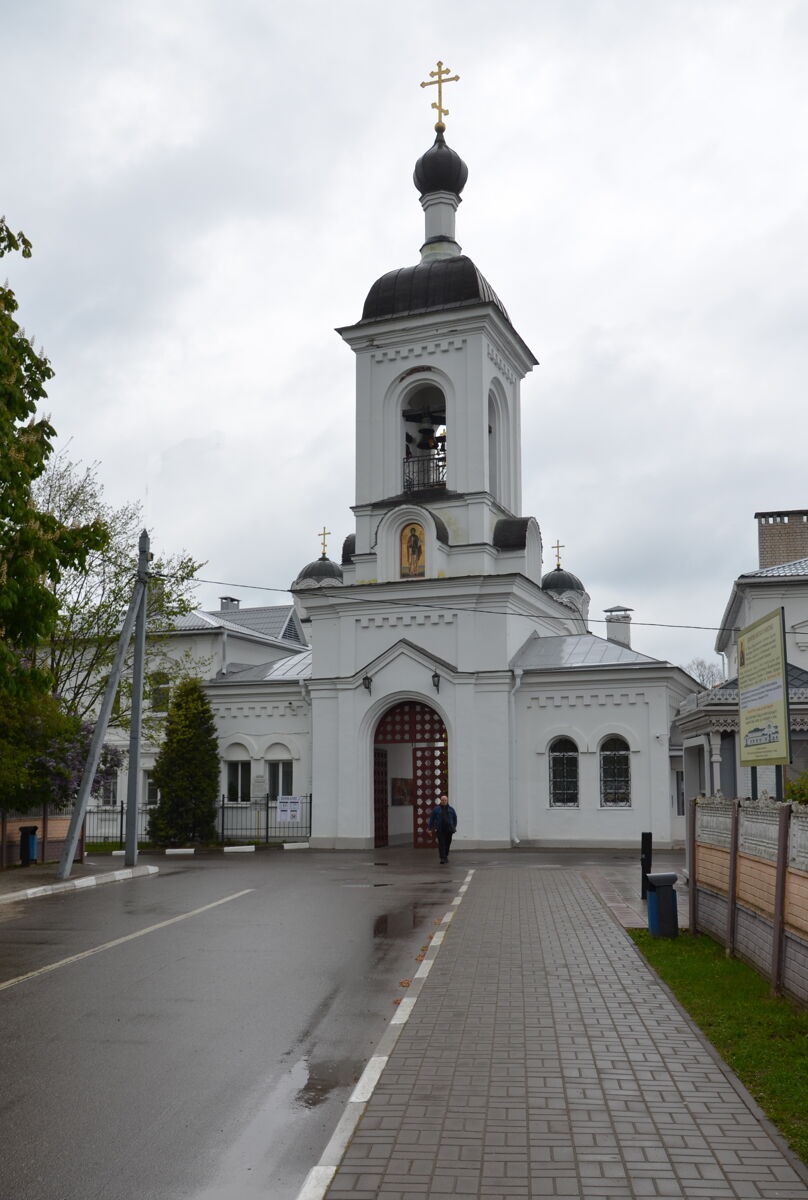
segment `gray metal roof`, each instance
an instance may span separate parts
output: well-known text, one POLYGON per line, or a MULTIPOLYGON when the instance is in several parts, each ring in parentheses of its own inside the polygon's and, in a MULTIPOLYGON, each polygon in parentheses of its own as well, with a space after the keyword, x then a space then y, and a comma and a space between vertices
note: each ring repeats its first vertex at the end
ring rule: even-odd
POLYGON ((295 642, 305 647, 305 641, 301 639, 297 623, 294 618, 294 605, 288 605, 208 611, 198 610, 179 616, 174 620, 173 628, 183 632, 206 631, 213 629, 221 629, 238 634, 246 632, 277 641, 295 642))
POLYGON ((808 576, 808 557, 744 573, 739 579, 744 580, 756 578, 759 579, 803 577, 808 576))
POLYGON ((177 616, 173 621, 172 626, 174 630, 186 632, 201 631, 209 631, 213 629, 224 629, 234 632, 240 632, 240 628, 227 619, 223 619, 220 613, 209 613, 199 610, 177 616))
POLYGON ((524 670, 546 670, 619 666, 666 665, 660 660, 646 656, 616 642, 601 638, 593 634, 541 636, 534 632, 513 658, 511 667, 524 670))
POLYGON ((311 677, 312 653, 310 649, 269 663, 245 667, 229 666, 227 675, 218 677, 210 682, 218 684, 253 682, 295 683, 311 677))
POLYGON ((220 623, 280 639, 294 611, 292 604, 274 606, 256 607, 209 612, 203 614, 215 619, 220 623))
MULTIPOLYGON (((706 691, 691 695, 682 702, 680 712, 684 715, 695 710, 716 706, 739 705, 738 678, 736 677, 706 691)), ((795 703, 804 703, 808 698, 808 671, 792 663, 787 663, 787 677, 790 702, 795 703)))

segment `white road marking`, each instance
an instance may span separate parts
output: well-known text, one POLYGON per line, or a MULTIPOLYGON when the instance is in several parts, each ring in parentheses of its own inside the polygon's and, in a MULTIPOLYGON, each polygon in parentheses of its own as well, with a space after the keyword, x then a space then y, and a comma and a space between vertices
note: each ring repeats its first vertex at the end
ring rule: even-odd
MULTIPOLYGON (((390 1056, 377 1054, 370 1059, 347 1104, 342 1117, 318 1164, 311 1168, 295 1200, 323 1200, 390 1056)), ((402 1026, 407 1022, 417 1001, 417 996, 404 998, 391 1019, 390 1026, 402 1026)), ((430 948, 436 950, 443 941, 450 922, 456 911, 456 907, 446 913, 430 940, 430 948)), ((426 976, 433 965, 434 954, 421 963, 415 978, 426 976)), ((458 905, 474 874, 474 869, 470 869, 460 890, 461 895, 451 902, 454 906, 458 905)))
POLYGON ((255 890, 254 888, 248 888, 216 901, 172 918, 74 955, 10 980, 0 983, 0 991, 5 990, 24 982, 46 974, 65 966, 118 946, 179 922, 234 900, 255 890))
POLYGON ((377 1082, 388 1060, 388 1056, 373 1056, 367 1064, 350 1098, 351 1102, 363 1103, 370 1099, 377 1082))

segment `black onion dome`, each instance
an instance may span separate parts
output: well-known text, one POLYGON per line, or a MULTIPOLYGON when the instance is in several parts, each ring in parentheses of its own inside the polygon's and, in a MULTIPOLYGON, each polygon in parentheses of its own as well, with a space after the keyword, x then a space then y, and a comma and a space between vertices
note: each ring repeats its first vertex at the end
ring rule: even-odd
POLYGON ((494 305, 509 322, 507 312, 491 286, 479 271, 471 259, 464 255, 457 255, 449 258, 423 261, 416 265, 391 271, 382 276, 372 285, 364 304, 362 321, 372 321, 385 318, 486 303, 494 305))
POLYGON ((565 592, 572 591, 584 593, 585 588, 581 580, 569 571, 557 567, 543 576, 541 586, 543 590, 553 592, 565 592))
POLYGON ((292 586, 293 587, 305 582, 318 583, 326 583, 330 581, 342 582, 342 568, 323 554, 320 558, 309 563, 301 569, 292 586))
POLYGON ((413 180, 416 187, 421 195, 439 191, 445 191, 460 195, 468 179, 468 167, 457 153, 446 144, 442 131, 438 129, 433 146, 419 158, 415 166, 413 180))

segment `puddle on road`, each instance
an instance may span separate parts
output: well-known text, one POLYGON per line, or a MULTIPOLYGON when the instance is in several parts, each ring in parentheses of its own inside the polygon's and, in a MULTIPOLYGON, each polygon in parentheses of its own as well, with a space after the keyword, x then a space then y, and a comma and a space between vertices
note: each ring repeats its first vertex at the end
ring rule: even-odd
POLYGON ((442 907, 446 903, 442 900, 437 899, 429 902, 418 901, 397 910, 383 914, 375 918, 373 926, 373 936, 377 938, 397 938, 409 936, 426 922, 434 917, 436 907, 442 907))
POLYGON ((312 1063, 304 1056, 284 1073, 259 1104, 250 1120, 217 1163, 217 1178, 193 1196, 193 1200, 266 1200, 270 1195, 287 1194, 288 1181, 283 1159, 293 1140, 292 1133, 294 1119, 325 1102, 336 1088, 352 1089, 363 1068, 361 1062, 350 1060, 336 1062, 312 1063))
POLYGON ((362 1073, 363 1066, 360 1062, 352 1060, 330 1063, 308 1064, 308 1079, 300 1088, 295 1097, 296 1102, 307 1108, 312 1108, 324 1102, 334 1089, 342 1087, 353 1088, 362 1073))

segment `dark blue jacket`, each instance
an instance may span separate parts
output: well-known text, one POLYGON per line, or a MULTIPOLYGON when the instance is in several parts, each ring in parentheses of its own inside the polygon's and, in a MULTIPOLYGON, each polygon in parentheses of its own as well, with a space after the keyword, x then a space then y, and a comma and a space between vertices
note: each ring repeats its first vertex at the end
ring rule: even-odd
POLYGON ((453 834, 457 827, 457 815, 453 807, 449 805, 444 806, 439 804, 434 807, 430 816, 428 826, 429 830, 440 831, 443 827, 443 822, 445 817, 446 826, 453 834))

